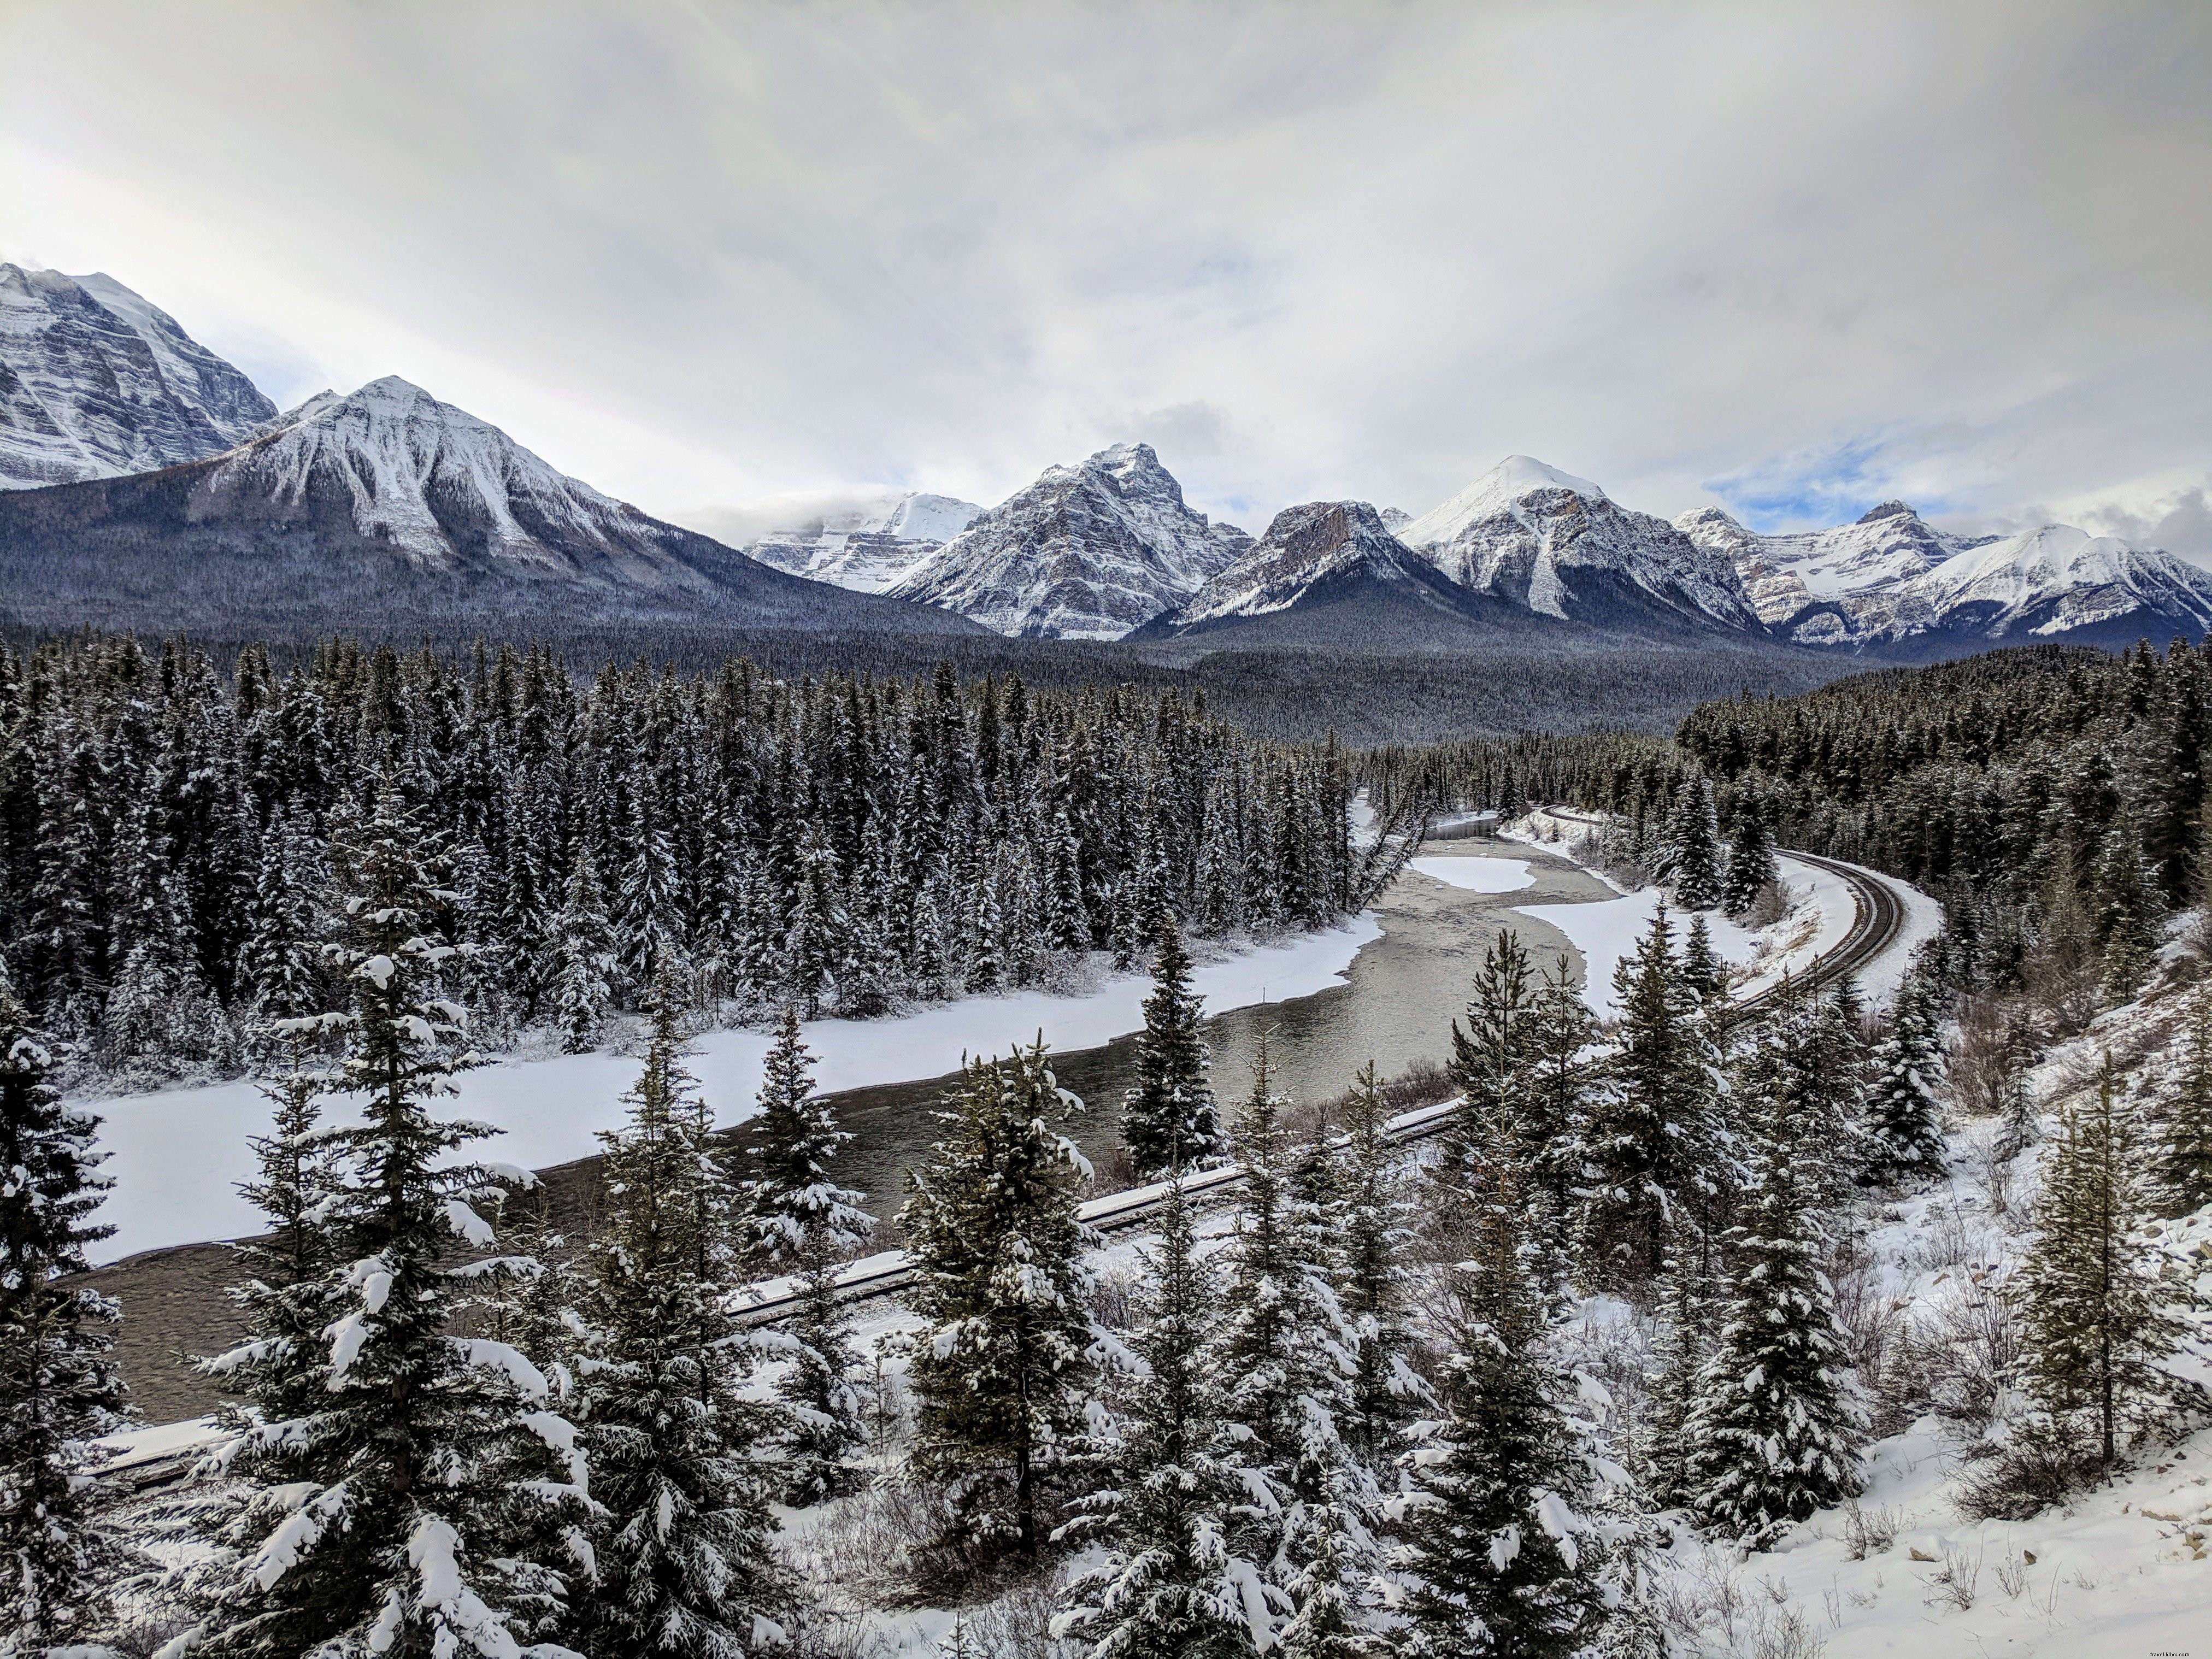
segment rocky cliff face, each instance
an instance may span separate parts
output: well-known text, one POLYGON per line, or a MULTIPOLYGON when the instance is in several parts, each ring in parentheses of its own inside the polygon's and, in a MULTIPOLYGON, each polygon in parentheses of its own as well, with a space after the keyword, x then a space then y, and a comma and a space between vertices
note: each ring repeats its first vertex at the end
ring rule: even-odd
POLYGON ((1473 591, 1506 599, 1545 617, 1601 625, 1678 629, 1684 626, 1763 632, 1730 560, 1701 546, 1667 521, 1619 507, 1597 485, 1521 455, 1509 458, 1459 494, 1399 530, 1400 539, 1423 554, 1449 579, 1473 591))
POLYGON ((0 489, 25 489, 132 474, 204 459, 237 443, 277 411, 241 373, 193 341, 172 318, 104 273, 79 277, 0 263, 0 489))
POLYGON ((964 615, 1003 635, 1101 641, 1118 638, 1187 599, 1250 542, 1235 526, 1215 525, 1185 504, 1180 487, 1148 446, 1137 443, 1103 450, 1078 466, 1050 467, 1035 483, 985 514, 889 592, 964 615))

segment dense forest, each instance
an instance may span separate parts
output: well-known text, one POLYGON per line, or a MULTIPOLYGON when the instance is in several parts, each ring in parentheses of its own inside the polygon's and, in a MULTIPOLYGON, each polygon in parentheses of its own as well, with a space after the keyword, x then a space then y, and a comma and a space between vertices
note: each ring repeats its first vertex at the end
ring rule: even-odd
POLYGON ((482 951, 458 985, 486 1042, 524 1026, 558 1025, 574 1048, 592 1047, 608 1010, 634 1006, 658 972, 673 973, 691 1006, 741 1018, 781 1003, 866 1016, 902 1003, 1045 981, 1092 950, 1127 966, 1146 951, 1162 907, 1206 935, 1306 929, 1362 907, 1394 873, 1403 837, 1352 838, 1351 764, 1334 744, 1285 747, 1250 740, 1170 691, 1030 692, 1019 678, 774 678, 742 658, 702 675, 610 667, 583 685, 545 652, 479 651, 467 661, 332 642, 281 675, 252 647, 226 677, 198 650, 109 638, 0 655, 0 963, 46 1029, 121 1079, 230 1069, 255 1026, 319 1008, 330 993, 323 950, 337 921, 327 898, 358 828, 388 799, 410 814, 440 875, 440 930, 482 951))

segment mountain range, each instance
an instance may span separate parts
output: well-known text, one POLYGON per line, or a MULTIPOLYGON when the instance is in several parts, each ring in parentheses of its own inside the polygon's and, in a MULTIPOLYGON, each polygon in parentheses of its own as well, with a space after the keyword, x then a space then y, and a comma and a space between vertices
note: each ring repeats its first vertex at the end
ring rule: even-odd
POLYGON ((2212 574, 2169 553, 2054 524, 2004 538, 1956 537, 1890 501, 1851 524, 1804 534, 1763 535, 1711 506, 1668 520, 1617 504, 1598 483, 1515 455, 1423 514, 1340 500, 1285 507, 1258 538, 1195 510, 1149 445, 1127 442, 1059 466, 990 509, 939 494, 898 491, 763 536, 744 550, 657 519, 560 472, 494 426, 393 376, 279 413, 244 374, 192 340, 171 317, 116 281, 0 264, 0 622, 28 628, 223 629, 448 623, 694 623, 738 629, 924 634, 1235 647, 1448 648, 1492 641, 1768 644, 1893 657, 1957 654, 2002 642, 2051 640, 2107 646, 2212 627, 2212 574))

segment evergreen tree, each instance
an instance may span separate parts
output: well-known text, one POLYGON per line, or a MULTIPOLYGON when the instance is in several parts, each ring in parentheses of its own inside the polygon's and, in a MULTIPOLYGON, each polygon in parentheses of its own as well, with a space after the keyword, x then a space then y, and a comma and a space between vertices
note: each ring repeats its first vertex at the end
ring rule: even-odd
POLYGON ((131 1558, 126 1545, 100 1511, 111 1494, 98 1474, 106 1455, 93 1443, 124 1425, 127 1392, 111 1356, 118 1310, 114 1301, 69 1279, 89 1269, 85 1249, 113 1231, 89 1219, 112 1181, 98 1173, 97 1121, 64 1104, 48 1081, 53 1049, 0 978, 0 1654, 27 1659, 53 1650, 85 1651, 106 1615, 106 1593, 131 1558))
POLYGON ((1343 1433, 1353 1453, 1370 1469, 1385 1465, 1394 1437, 1426 1396, 1426 1385, 1407 1362, 1413 1339, 1407 1322, 1408 1291, 1405 1261, 1413 1231, 1409 1221, 1410 1201, 1397 1192, 1394 1178, 1396 1153, 1386 1133, 1391 1113, 1371 1060, 1360 1069, 1346 1109, 1346 1162, 1341 1214, 1340 1291, 1343 1316, 1352 1341, 1350 1398, 1343 1433))
POLYGON ((1538 1249, 1525 1231, 1525 1200, 1512 1165, 1499 1163, 1485 1174, 1469 1243, 1447 1279, 1437 1385, 1443 1416, 1426 1425, 1407 1462, 1413 1495, 1407 1508, 1413 1627, 1401 1650, 1415 1656, 1511 1655, 1516 1659, 1561 1659, 1586 1649, 1600 1616, 1599 1548, 1575 1507, 1589 1474, 1563 1408, 1568 1384, 1548 1354, 1550 1318, 1538 1249))
POLYGON ((1686 936, 1679 969, 1683 984, 1702 1001, 1710 1003, 1720 998, 1726 987, 1725 968, 1715 951, 1704 915, 1694 915, 1686 936))
POLYGON ((2175 1091, 2167 1103, 2155 1181, 2162 1215, 2185 1217, 2212 1203, 2212 991, 2200 991, 2191 1010, 2188 1054, 2175 1091))
POLYGON ((1080 1253, 1092 1237, 1077 1219, 1076 1183, 1084 1164, 1073 1144, 1047 1127, 1063 1104, 1042 1042, 1000 1062, 972 1061, 941 1121, 949 1133, 908 1176, 908 1199, 901 1217, 915 1270, 908 1304, 926 1321, 910 1373, 919 1404, 912 1468, 944 1496, 949 1511, 945 1542, 958 1549, 1013 1547, 1031 1557, 1045 1540, 1044 1516, 1068 1437, 1082 1422, 1091 1378, 1092 1328, 1085 1307, 1080 1253))
POLYGON ((435 846, 387 789, 349 851, 356 884, 332 962, 356 1006, 337 1021, 348 1048, 333 1085, 362 1097, 362 1126, 331 1133, 343 1165, 333 1190, 315 1209, 330 1263, 307 1296, 337 1314, 315 1347, 293 1349, 296 1373, 264 1376, 256 1392, 315 1401, 298 1416, 247 1425, 224 1455, 243 1492, 210 1523, 222 1553, 206 1578, 199 1654, 280 1658, 313 1651, 499 1652, 550 1634, 562 1618, 564 1581, 542 1548, 562 1513, 580 1505, 581 1464, 568 1456, 573 1428, 548 1409, 544 1378, 506 1345, 449 1334, 479 1289, 479 1273, 451 1261, 457 1243, 489 1245, 493 1234, 473 1206, 499 1194, 483 1165, 447 1160, 485 1131, 433 1118, 428 1105, 475 1057, 462 1051, 462 1011, 441 994, 441 974, 459 951, 437 932, 451 895, 433 884, 422 857, 435 846))
POLYGON ((1569 1246, 1576 1187, 1582 1176, 1593 1079, 1583 1053, 1596 1038, 1596 1020, 1582 996, 1568 959, 1563 955, 1540 978, 1528 1018, 1521 1157, 1528 1193, 1540 1218, 1539 1237, 1554 1254, 1563 1255, 1569 1246))
POLYGON ((1683 1508, 1693 1503, 1697 1496, 1691 1434, 1711 1332, 1707 1316, 1709 1286, 1677 1231, 1655 1297, 1665 1321, 1657 1348, 1657 1365, 1650 1379, 1650 1408, 1646 1445, 1641 1462, 1645 1488, 1653 1502, 1661 1508, 1683 1508))
POLYGON ((1874 1082, 1868 1100, 1868 1157, 1861 1179, 1874 1186, 1916 1179, 1937 1179, 1944 1173, 1945 1149, 1938 1093, 1943 1073, 1942 993, 1930 968, 1931 957, 1924 946, 1901 982, 1892 1014, 1891 1028, 1873 1055, 1874 1082))
POLYGON ((1766 1548, 1788 1526, 1861 1491, 1857 1467, 1865 1419, 1845 1358, 1845 1340, 1835 1320, 1832 1291, 1816 1260, 1821 1236, 1813 1208, 1802 1139, 1789 1120, 1788 1097, 1767 1091, 1750 1101, 1761 1133, 1755 1187, 1747 1200, 1742 1220, 1726 1235, 1730 1296, 1712 1353, 1699 1377, 1695 1407, 1686 1436, 1694 1507, 1707 1522, 1756 1550, 1766 1548))
POLYGON ((319 1012, 327 1001, 321 961, 321 922, 314 893, 323 877, 318 848, 300 811, 295 808, 269 830, 252 900, 251 927, 240 960, 240 976, 263 1019, 288 1020, 319 1012))
POLYGON ((1202 999, 1189 989, 1190 961, 1176 918, 1164 908, 1160 913, 1152 966, 1153 990, 1144 1004, 1145 1024, 1136 1051, 1137 1085, 1126 1092, 1122 1133, 1139 1180, 1150 1180, 1175 1164, 1199 1169, 1219 1158, 1226 1138, 1206 1076, 1211 1059, 1199 1030, 1202 999))
POLYGON ((1723 901, 1718 827, 1711 781, 1698 774, 1685 779, 1668 820, 1659 872, 1673 884, 1675 902, 1686 910, 1712 909, 1723 901))
POLYGON ((1196 1254, 1192 1216, 1179 1182, 1170 1185, 1153 1247, 1143 1252, 1145 1326, 1133 1346, 1142 1364, 1106 1451, 1103 1487, 1079 1501, 1064 1536, 1105 1545, 1107 1558, 1069 1583, 1060 1626, 1080 1632, 1090 1659, 1222 1659, 1255 1652, 1255 1615, 1263 1633, 1282 1599, 1268 1597, 1259 1564, 1237 1553, 1249 1515, 1280 1508, 1286 1498, 1263 1472, 1249 1468, 1242 1443, 1221 1414, 1212 1331, 1219 1295, 1218 1273, 1196 1254))
POLYGON ((588 845, 580 843, 556 929, 555 1018, 562 1033, 564 1053, 586 1053, 598 1047, 606 1012, 611 1002, 618 965, 594 860, 588 845))
POLYGON ((1585 1166, 1577 1222, 1585 1271, 1601 1282, 1646 1280, 1657 1268, 1667 1230, 1673 1218, 1698 1213, 1718 1194, 1724 1175, 1717 1110, 1717 1054, 1693 994, 1681 981, 1671 947, 1671 931, 1662 906, 1632 956, 1619 963, 1614 981, 1622 1012, 1619 1043, 1603 1095, 1595 1104, 1583 1139, 1585 1166))
POLYGON ((1730 915, 1744 915, 1754 908, 1764 889, 1780 881, 1771 832, 1756 802, 1747 802, 1740 813, 1722 890, 1722 906, 1730 915))
POLYGON ((2107 835, 2096 866, 2095 879, 2101 902, 2097 921, 2104 953, 2101 989, 2107 1004, 2124 1003, 2136 995, 2156 963, 2160 907, 2156 880, 2145 859, 2132 820, 2124 816, 2107 835))
POLYGON ((2015 1291, 2025 1323, 2024 1365, 2039 1396, 2053 1414, 2084 1413, 2090 1419, 2108 1467, 2117 1457, 2120 1429, 2170 1399, 2171 1383, 2155 1364, 2174 1346, 2175 1328, 2145 1267, 2146 1245, 2131 1236, 2144 1215, 2137 1129, 2118 1094, 2117 1074, 2107 1054, 2094 1099, 2070 1106, 2063 1115, 2063 1136, 2050 1153, 2035 1215, 2038 1233, 2015 1291))
POLYGON ((648 1654, 739 1656, 781 1642, 795 1595, 771 1547, 770 1495, 755 1451, 774 1434, 773 1413, 744 1397, 745 1340, 727 1308, 739 1276, 732 1240, 736 1195, 710 1142, 712 1115, 684 1067, 673 990, 665 975, 654 994, 653 1034, 623 1128, 601 1133, 611 1217, 592 1249, 586 1340, 578 1366, 596 1517, 591 1529, 594 1589, 583 1605, 583 1646, 596 1659, 648 1654))
POLYGON ((836 1185, 829 1167, 852 1136, 836 1127, 832 1107, 812 1091, 811 1056, 804 1045, 796 1010, 787 1005, 765 1066, 750 1146, 758 1174, 745 1184, 745 1220, 752 1255, 772 1270, 793 1273, 800 1281, 804 1297, 787 1331, 799 1345, 780 1388, 783 1398, 799 1409, 792 1436, 798 1469, 793 1494, 825 1495, 844 1484, 843 1462, 864 1437, 859 1396, 849 1380, 857 1361, 851 1345, 850 1322, 836 1298, 837 1270, 842 1259, 871 1236, 875 1218, 858 1208, 865 1194, 836 1185))
POLYGON ((1295 1612, 1278 1634, 1273 1650, 1285 1659, 1359 1659, 1388 1652, 1385 1638, 1363 1618, 1357 1583, 1367 1553, 1353 1548, 1354 1528, 1333 1504, 1316 1507, 1310 1520, 1311 1540, 1305 1565, 1291 1580, 1289 1595, 1295 1612))

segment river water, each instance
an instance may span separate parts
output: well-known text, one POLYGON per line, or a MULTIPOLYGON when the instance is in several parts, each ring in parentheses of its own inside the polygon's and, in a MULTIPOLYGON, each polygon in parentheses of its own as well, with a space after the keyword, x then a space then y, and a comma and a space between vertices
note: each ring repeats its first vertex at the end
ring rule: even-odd
MULTIPOLYGON (((1212 1082, 1226 1115, 1251 1085, 1251 1067, 1264 1033, 1277 1092, 1307 1103, 1333 1099, 1348 1089, 1358 1067, 1371 1058, 1386 1079, 1423 1060, 1442 1063, 1449 1051, 1450 1022, 1463 1012, 1472 980, 1486 949, 1501 929, 1515 929, 1542 969, 1564 954, 1580 975, 1583 959, 1557 928, 1513 913, 1518 905, 1603 900, 1615 895, 1588 872, 1542 848, 1508 842, 1455 841, 1426 844, 1420 859, 1498 859, 1524 861, 1533 879, 1526 886, 1503 893, 1480 892, 1409 868, 1375 907, 1382 935, 1361 949, 1340 984, 1304 997, 1233 1009, 1206 1020, 1203 1031, 1213 1058, 1212 1082)), ((921 1159, 941 1130, 933 1115, 955 1078, 947 1077, 851 1090, 830 1095, 842 1127, 856 1136, 837 1164, 838 1178, 870 1194, 872 1209, 885 1216, 896 1210, 906 1170, 921 1159)), ((1103 1045, 1053 1054, 1054 1074, 1089 1107, 1062 1127, 1104 1174, 1120 1144, 1117 1127, 1122 1094, 1133 1083, 1136 1037, 1133 1032, 1103 1045)), ((1486 871, 1488 886, 1510 878, 1486 871)))

